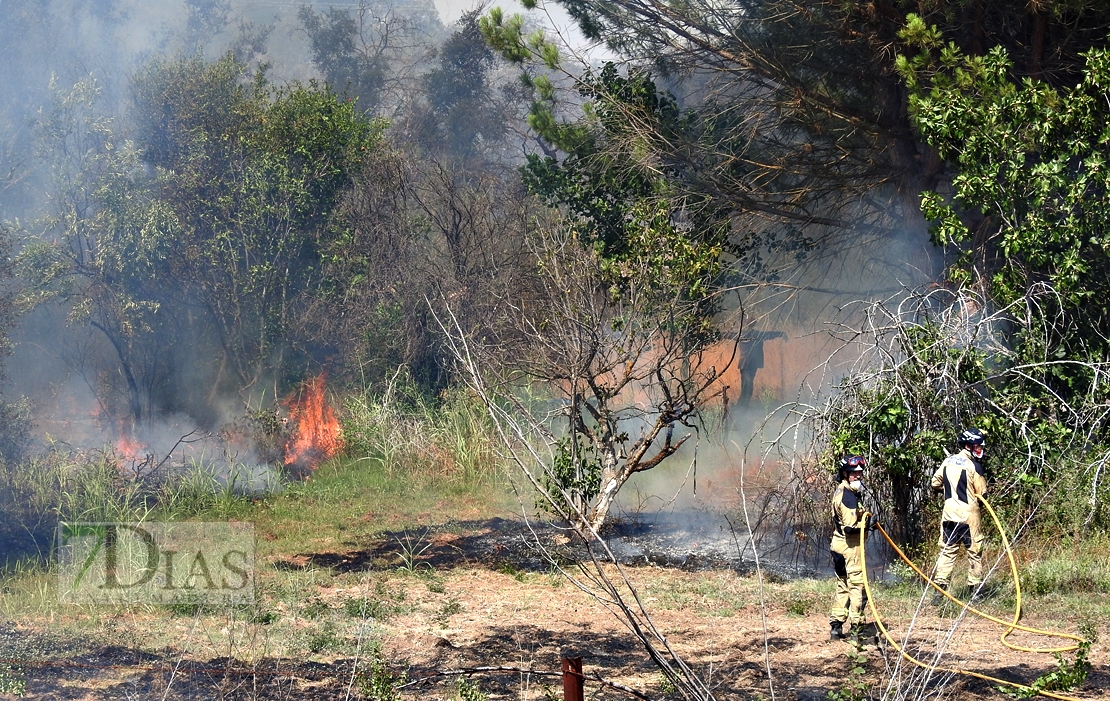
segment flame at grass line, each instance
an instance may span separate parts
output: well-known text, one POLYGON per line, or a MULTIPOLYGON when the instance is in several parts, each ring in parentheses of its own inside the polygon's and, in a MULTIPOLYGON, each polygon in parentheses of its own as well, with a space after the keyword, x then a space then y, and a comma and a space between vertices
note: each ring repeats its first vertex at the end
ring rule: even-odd
POLYGON ((305 382, 297 392, 284 402, 289 414, 292 434, 285 446, 285 465, 308 470, 315 469, 318 463, 339 453, 344 448, 340 423, 325 397, 326 384, 323 376, 318 376, 305 382))
POLYGON ((116 439, 110 444, 121 469, 127 464, 133 470, 137 469, 139 465, 153 459, 153 452, 144 441, 137 437, 126 419, 112 416, 101 411, 100 407, 96 407, 91 411, 93 420, 103 427, 106 423, 116 439))
POLYGON ((114 447, 116 452, 123 458, 128 461, 135 462, 140 462, 146 460, 149 456, 150 451, 144 444, 132 436, 121 432, 120 436, 116 441, 114 447))

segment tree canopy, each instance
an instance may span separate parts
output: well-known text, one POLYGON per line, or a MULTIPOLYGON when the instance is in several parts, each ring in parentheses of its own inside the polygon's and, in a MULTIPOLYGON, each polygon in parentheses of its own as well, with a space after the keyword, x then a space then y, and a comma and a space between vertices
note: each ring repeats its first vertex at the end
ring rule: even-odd
POLYGON ((92 80, 59 94, 57 104, 39 126, 59 180, 54 214, 44 224, 56 238, 25 247, 20 259, 28 284, 24 297, 29 305, 56 298, 70 304, 72 320, 86 320, 106 335, 118 356, 131 418, 137 424, 181 389, 164 385, 173 353, 214 356, 232 377, 212 376, 209 392, 224 384, 242 391, 260 382, 277 382, 286 368, 287 354, 299 347, 293 323, 316 291, 323 263, 344 229, 333 215, 347 186, 379 139, 382 128, 356 113, 353 104, 314 84, 273 89, 260 71, 253 76, 231 55, 209 64, 198 58, 154 60, 134 78, 135 141, 127 140, 116 122, 96 116, 97 86, 92 80))
MULTIPOLYGON (((586 37, 604 43, 634 70, 666 82, 690 115, 681 124, 641 120, 633 109, 624 116, 625 130, 635 135, 640 163, 657 163, 678 191, 759 220, 806 228, 809 238, 837 232, 882 238, 881 230, 925 229, 916 205, 919 191, 934 187, 942 177, 944 161, 913 129, 907 113, 907 92, 893 65, 906 12, 920 9, 913 2, 799 2, 795 0, 665 3, 653 0, 562 0, 586 37)), ((944 37, 976 55, 998 45, 1023 57, 1022 70, 1055 85, 1076 81, 1081 65, 1080 53, 1103 40, 1110 16, 1104 4, 1095 2, 1003 3, 928 3, 924 18, 940 25, 944 37)), ((507 58, 556 69, 564 58, 549 38, 524 32, 523 23, 495 11, 486 18, 486 34, 507 58)), ((541 98, 533 109, 533 122, 543 134, 552 122, 551 108, 541 98)))
POLYGON ((1108 452, 1107 311, 1107 176, 1105 164, 1110 153, 1110 53, 1104 45, 1085 50, 1078 71, 1056 81, 1023 72, 1003 45, 979 54, 967 52, 919 15, 910 15, 901 36, 908 49, 896 62, 908 90, 908 115, 923 139, 950 163, 950 185, 922 193, 922 209, 932 224, 933 242, 957 253, 947 271, 947 283, 886 318, 892 348, 871 369, 848 378, 825 418, 832 451, 864 452, 874 456, 888 481, 907 540, 924 517, 920 508, 929 466, 942 456, 955 432, 971 424, 987 431, 998 503, 1028 516, 1038 512, 1039 523, 1073 527, 1105 523, 1105 492, 1099 467, 1108 452))
MULTIPOLYGON (((1029 428, 1046 442, 1101 446, 1107 319, 1105 46, 1110 10, 1101 2, 936 2, 560 0, 587 38, 606 44, 606 60, 587 66, 524 18, 484 8, 467 13, 449 30, 438 22, 428 1, 404 7, 374 0, 322 12, 302 7, 294 20, 307 56, 292 72, 324 80, 275 84, 267 65, 250 66, 240 53, 204 58, 230 9, 223 0, 190 0, 185 7, 187 54, 154 57, 132 72, 124 108, 112 108, 98 80, 58 81, 34 128, 50 205, 17 257, 23 309, 60 304, 72 325, 94 330, 101 345, 94 387, 135 424, 181 409, 202 414, 218 395, 279 392, 318 369, 375 383, 403 367, 431 395, 461 379, 451 340, 484 350, 486 380, 521 393, 525 378, 562 398, 554 413, 568 435, 546 434, 552 483, 575 493, 583 523, 598 524, 606 515, 605 489, 665 460, 683 440, 675 431, 701 431, 700 409, 726 396, 721 353, 757 314, 779 314, 767 300, 810 288, 836 302, 814 304, 807 323, 845 299, 846 280, 874 283, 870 258, 906 265, 895 240, 925 241, 928 220, 951 263, 943 283, 953 300, 978 299, 991 320, 971 342, 937 331, 936 296, 890 323, 900 377, 848 378, 843 393, 864 408, 827 423, 828 449, 868 448, 911 490, 956 418, 1029 428), (817 266, 839 257, 852 274, 838 277, 817 266), (957 360, 937 349, 949 340, 961 350, 957 360)), ((0 143, 0 191, 26 192, 29 148, 0 143)), ((901 301, 935 270, 924 264, 886 276, 901 301)), ((5 4, 3 36, 36 30, 33 16, 5 4)), ((264 48, 265 29, 239 32, 254 57, 264 48)))

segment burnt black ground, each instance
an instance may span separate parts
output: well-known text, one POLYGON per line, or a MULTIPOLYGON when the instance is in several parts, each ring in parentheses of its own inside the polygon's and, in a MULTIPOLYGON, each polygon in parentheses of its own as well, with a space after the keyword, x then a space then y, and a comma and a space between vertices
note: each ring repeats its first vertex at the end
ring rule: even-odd
MULTIPOLYGON (((605 563, 614 559, 625 566, 660 566, 688 571, 731 570, 747 575, 756 569, 751 548, 742 547, 748 536, 737 533, 729 518, 703 512, 687 514, 645 514, 633 519, 615 519, 601 532, 601 543, 583 541, 571 530, 550 522, 499 518, 448 522, 437 526, 379 533, 371 543, 347 543, 352 549, 339 553, 305 553, 296 559, 278 563, 278 568, 324 567, 340 573, 393 568, 411 552, 416 563, 436 569, 475 566, 531 572, 549 571, 553 563, 588 560, 592 556, 605 563), (436 542, 439 534, 457 535, 442 545, 436 542)), ((763 568, 773 577, 786 578, 821 575, 824 569, 809 552, 800 554, 786 542, 776 549, 766 547, 767 537, 761 545, 763 568)))

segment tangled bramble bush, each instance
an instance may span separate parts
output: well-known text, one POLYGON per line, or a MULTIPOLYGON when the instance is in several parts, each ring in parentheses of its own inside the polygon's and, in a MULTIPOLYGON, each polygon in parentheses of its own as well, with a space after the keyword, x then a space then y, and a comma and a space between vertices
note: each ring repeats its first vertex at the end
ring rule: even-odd
POLYGON ((984 463, 990 486, 989 499, 1014 530, 1057 536, 1106 527, 1110 512, 1110 489, 1106 484, 1110 445, 1110 362, 1060 361, 1051 343, 1031 343, 1030 338, 1051 339, 1062 330, 1046 328, 1042 302, 1055 293, 1044 285, 1032 287, 1024 303, 996 310, 985 297, 967 288, 935 288, 888 303, 862 304, 843 328, 842 357, 853 359, 849 370, 823 402, 788 407, 785 420, 803 438, 795 448, 798 458, 789 463, 795 474, 783 483, 793 490, 767 502, 800 536, 792 546, 817 558, 825 521, 825 493, 839 456, 855 452, 868 458, 868 505, 896 540, 909 547, 929 547, 941 503, 931 495, 930 477, 942 459, 956 450, 955 439, 962 427, 975 426, 987 434, 988 450, 984 463), (1069 393, 1054 390, 1048 375, 1059 374, 1062 363, 1085 375, 1086 391, 1069 393))

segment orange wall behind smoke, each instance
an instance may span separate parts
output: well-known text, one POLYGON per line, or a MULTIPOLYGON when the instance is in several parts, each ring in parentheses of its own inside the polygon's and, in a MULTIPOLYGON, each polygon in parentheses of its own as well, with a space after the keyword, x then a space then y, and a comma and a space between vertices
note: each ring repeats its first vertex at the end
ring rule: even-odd
MULTIPOLYGON (((761 408, 765 400, 775 406, 782 401, 797 397, 802 382, 829 357, 833 347, 830 335, 809 333, 792 337, 787 330, 787 337, 768 340, 763 343, 764 365, 755 372, 751 403, 752 408, 761 408)), ((698 366, 703 369, 716 368, 720 375, 710 392, 726 387, 724 397, 730 406, 735 406, 741 394, 740 366, 743 361, 742 348, 734 349, 733 341, 721 341, 705 352, 698 366)), ((650 406, 652 402, 640 386, 625 387, 622 397, 642 406, 650 406)), ((557 382, 562 391, 569 393, 569 385, 565 382, 557 382)), ((609 382, 615 382, 617 378, 611 377, 609 382)))
MULTIPOLYGON (((765 341, 763 345, 764 365, 756 371, 752 391, 752 407, 759 407, 764 398, 775 403, 797 396, 802 381, 829 356, 832 339, 826 334, 809 334, 792 337, 788 329, 786 338, 778 338, 765 341)), ((723 371, 719 382, 727 386, 727 399, 730 404, 735 404, 741 393, 740 365, 743 361, 742 352, 738 350, 731 364, 723 371)), ((733 342, 723 340, 707 353, 706 359, 720 367, 725 364, 733 353, 733 342)))

